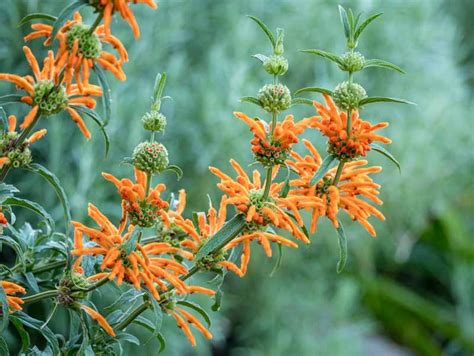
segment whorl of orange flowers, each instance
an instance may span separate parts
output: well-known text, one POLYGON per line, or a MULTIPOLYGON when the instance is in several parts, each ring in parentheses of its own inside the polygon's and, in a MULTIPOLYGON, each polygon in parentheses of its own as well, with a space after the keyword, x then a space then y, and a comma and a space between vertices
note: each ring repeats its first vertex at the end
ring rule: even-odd
POLYGON ((369 174, 379 172, 383 169, 379 166, 365 167, 368 162, 363 160, 349 162, 345 164, 337 186, 332 184, 336 173, 336 167, 329 170, 327 174, 314 185, 310 184, 312 178, 321 165, 321 157, 312 144, 306 140, 302 140, 311 154, 303 157, 292 151, 292 159, 286 163, 298 173, 299 178, 289 181, 292 188, 289 193, 290 196, 300 196, 313 197, 319 200, 321 204, 312 208, 311 229, 312 234, 316 229, 319 216, 327 216, 336 228, 339 226, 337 216, 340 209, 344 210, 353 220, 359 222, 372 236, 376 235, 375 228, 367 221, 372 215, 381 220, 385 220, 383 214, 367 202, 370 201, 379 206, 383 202, 378 198, 380 185, 374 183, 369 174))
POLYGON ((329 142, 329 153, 335 154, 342 159, 353 159, 359 156, 365 156, 367 152, 371 149, 369 145, 374 141, 378 141, 387 144, 391 143, 391 140, 383 136, 373 133, 377 130, 388 126, 388 122, 383 122, 373 125, 368 122, 360 119, 358 110, 352 110, 352 124, 350 137, 347 132, 347 112, 339 112, 333 101, 328 95, 324 95, 327 107, 316 101, 312 102, 320 116, 313 117, 312 126, 320 130, 322 134, 328 138, 329 142))
MULTIPOLYGON (((89 26, 83 25, 80 13, 76 12, 73 19, 66 22, 58 31, 56 37, 59 43, 55 64, 58 69, 65 69, 63 82, 69 85, 74 78, 81 92, 88 87, 90 72, 95 63, 112 73, 118 80, 125 80, 126 78, 122 68, 123 63, 128 61, 128 55, 126 49, 119 39, 109 33, 105 33, 105 25, 100 25, 92 33, 89 26), (110 44, 118 53, 118 58, 113 54, 102 49, 103 44, 110 44)), ((44 44, 49 46, 52 42, 53 26, 39 23, 35 23, 30 27, 34 30, 24 38, 27 41, 37 38, 46 37, 44 44)))
POLYGON ((13 295, 18 293, 22 294, 26 294, 26 290, 19 285, 12 282, 4 281, 0 281, 0 285, 1 285, 6 295, 7 302, 9 306, 9 314, 14 312, 23 310, 21 306, 24 302, 21 298, 13 295))

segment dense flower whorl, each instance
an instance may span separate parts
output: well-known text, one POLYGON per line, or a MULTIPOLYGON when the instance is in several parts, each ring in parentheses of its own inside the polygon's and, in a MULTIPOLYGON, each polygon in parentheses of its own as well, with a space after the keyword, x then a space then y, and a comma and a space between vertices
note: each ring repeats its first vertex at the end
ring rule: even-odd
POLYGON ((139 144, 134 150, 132 158, 134 167, 144 172, 151 174, 161 173, 163 171, 167 168, 169 163, 168 156, 168 152, 164 145, 157 142, 152 142, 146 141, 139 144))
POLYGON ((281 84, 267 84, 259 90, 257 97, 263 109, 269 112, 274 113, 283 111, 289 108, 291 104, 291 94, 289 89, 285 85, 281 84))
POLYGON ((352 111, 352 124, 350 136, 347 133, 347 114, 344 112, 339 112, 331 98, 325 94, 325 99, 327 107, 318 102, 314 101, 314 105, 317 111, 320 116, 313 117, 312 126, 320 130, 322 134, 328 138, 328 149, 329 153, 334 154, 341 160, 353 160, 360 156, 365 156, 370 149, 370 143, 377 141, 387 144, 391 143, 391 140, 383 136, 375 134, 374 131, 388 126, 388 122, 383 122, 373 125, 368 122, 361 119, 358 111, 352 111))
POLYGON ((361 53, 353 51, 349 51, 344 54, 341 59, 343 64, 339 65, 339 66, 341 70, 351 72, 355 72, 359 71, 363 69, 365 64, 365 58, 361 53))
POLYGON ((350 83, 346 81, 337 85, 333 92, 332 96, 337 107, 341 109, 346 111, 356 109, 358 109, 361 100, 367 97, 365 89, 360 85, 356 83, 350 83))
POLYGON ((288 60, 282 56, 273 55, 269 57, 263 62, 263 66, 265 70, 268 74, 275 75, 282 75, 286 73, 289 67, 288 60))

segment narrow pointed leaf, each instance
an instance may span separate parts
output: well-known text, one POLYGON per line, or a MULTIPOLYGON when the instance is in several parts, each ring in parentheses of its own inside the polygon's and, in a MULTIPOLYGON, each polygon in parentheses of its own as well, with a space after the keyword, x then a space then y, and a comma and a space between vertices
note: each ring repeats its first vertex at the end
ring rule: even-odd
POLYGON ((345 36, 347 40, 350 40, 351 36, 351 28, 349 22, 347 13, 345 9, 340 5, 338 6, 339 10, 339 11, 341 22, 343 25, 345 36))
POLYGON ((316 87, 306 87, 304 88, 298 89, 298 90, 294 92, 294 94, 295 96, 300 94, 303 93, 311 92, 315 92, 328 95, 332 95, 332 91, 324 88, 316 87))
POLYGON ((4 356, 8 356, 10 355, 9 351, 8 346, 3 336, 0 336, 0 355, 4 356))
POLYGON ((403 74, 405 74, 405 71, 396 65, 391 63, 390 62, 378 59, 370 59, 365 61, 364 68, 373 67, 379 67, 394 70, 403 74))
POLYGON ((200 314, 206 322, 209 328, 211 325, 211 321, 206 311, 197 304, 189 301, 179 301, 176 303, 190 308, 194 310, 200 314))
POLYGON ((170 165, 163 171, 169 171, 174 172, 177 176, 178 180, 180 180, 181 179, 183 175, 183 171, 182 170, 179 166, 175 165, 170 165))
POLYGON ((315 185, 321 179, 322 179, 331 168, 332 164, 338 159, 335 155, 328 155, 322 162, 318 170, 313 177, 310 182, 311 186, 315 185))
POLYGON ((102 101, 104 108, 104 112, 105 116, 103 124, 104 127, 107 126, 110 121, 111 117, 111 98, 110 89, 104 70, 98 65, 94 63, 94 70, 97 76, 98 81, 100 86, 101 86, 103 95, 102 96, 102 101))
POLYGON ((268 57, 262 54, 256 54, 251 56, 257 59, 263 63, 268 59, 268 57))
POLYGON ((402 99, 398 98, 386 97, 368 97, 363 99, 359 102, 359 106, 362 106, 367 104, 383 102, 394 103, 408 104, 412 105, 416 105, 416 104, 407 100, 402 99))
POLYGON ((305 98, 292 98, 291 102, 291 106, 298 105, 304 105, 313 106, 313 100, 305 98))
POLYGON ((133 322, 143 327, 149 331, 155 334, 156 332, 156 337, 160 343, 160 349, 158 350, 158 354, 165 350, 166 346, 166 342, 163 336, 157 329, 159 330, 154 323, 147 319, 142 316, 138 316, 133 322))
POLYGON ((107 156, 109 150, 110 144, 110 140, 106 130, 105 129, 104 124, 100 117, 95 111, 88 108, 84 106, 74 106, 74 109, 79 112, 84 114, 91 118, 97 125, 99 128, 104 138, 105 146, 105 156, 107 156))
POLYGON ((0 105, 0 122, 2 126, 2 130, 4 131, 8 131, 8 118, 4 109, 0 105))
POLYGON ((23 96, 24 95, 12 94, 7 94, 9 95, 0 96, 0 105, 6 105, 16 103, 20 103, 22 102, 21 99, 23 96))
POLYGON ((344 64, 343 63, 341 58, 337 55, 329 52, 316 49, 307 49, 305 50, 301 50, 301 52, 312 54, 325 58, 334 62, 340 65, 344 64))
POLYGON ((51 227, 54 227, 54 221, 50 215, 42 206, 35 202, 20 198, 15 197, 11 197, 6 199, 3 203, 4 205, 17 206, 25 208, 30 210, 34 212, 46 220, 51 227))
POLYGON ((252 103, 260 107, 262 107, 261 103, 260 102, 256 97, 249 96, 245 96, 240 99, 241 103, 242 102, 252 103))
POLYGON ((281 244, 277 244, 278 248, 278 255, 277 260, 270 274, 270 278, 271 277, 277 272, 281 265, 283 253, 282 245, 281 244))
POLYGON ((53 29, 51 37, 54 41, 59 30, 62 26, 68 19, 72 17, 73 13, 77 11, 84 6, 89 4, 89 0, 77 0, 72 3, 63 9, 63 11, 61 12, 56 20, 53 25, 53 29))
POLYGON ((6 199, 10 197, 13 197, 14 193, 18 193, 19 191, 15 186, 3 183, 0 183, 0 203, 1 203, 6 199))
POLYGON ((1 317, 0 331, 0 335, 1 335, 8 325, 9 317, 9 305, 8 303, 6 294, 2 286, 0 284, 0 301, 1 313, 0 317, 1 317))
POLYGON ((216 292, 216 293, 214 297, 214 303, 211 307, 211 309, 215 312, 219 311, 221 306, 222 300, 222 299, 224 292, 219 288, 216 292))
POLYGON ((57 20, 57 17, 44 13, 33 13, 28 15, 27 15, 21 19, 17 26, 20 27, 27 23, 28 23, 35 20, 44 20, 53 22, 57 20))
POLYGON ((22 323, 23 325, 34 329, 40 333, 46 340, 48 344, 51 348, 54 355, 59 355, 60 351, 59 344, 57 339, 53 332, 47 327, 42 328, 43 322, 33 318, 26 314, 22 312, 18 312, 14 314, 22 323))
POLYGON ((123 244, 123 249, 126 253, 127 255, 131 253, 135 248, 137 242, 141 236, 142 232, 142 228, 135 228, 134 230, 129 237, 123 244))
POLYGON ((205 245, 201 247, 196 256, 195 259, 197 261, 211 253, 219 250, 223 247, 240 233, 244 227, 246 223, 245 217, 241 214, 236 215, 223 226, 214 236, 209 239, 205 245))
POLYGON ((273 49, 276 47, 276 41, 273 34, 269 29, 261 20, 256 17, 252 16, 247 16, 257 23, 266 35, 270 41, 273 49))
POLYGON ((340 252, 340 256, 339 260, 337 264, 337 273, 341 273, 343 270, 345 266, 347 258, 347 239, 343 226, 339 220, 339 227, 337 228, 338 238, 338 244, 340 252))
POLYGON ((155 80, 154 91, 153 98, 155 102, 159 101, 161 98, 163 92, 167 77, 165 72, 161 73, 158 73, 155 80))
POLYGON ((21 349, 20 351, 24 353, 28 350, 30 343, 30 338, 23 325, 16 317, 12 316, 10 318, 11 323, 13 324, 17 331, 20 337, 21 341, 21 349))
MULTIPOLYGON (((301 226, 300 227, 305 235, 309 240, 310 236, 310 235, 305 225, 301 226)), ((298 222, 295 216, 292 214, 288 212, 285 213, 296 222, 298 222)))
POLYGON ((289 193, 290 187, 289 183, 291 174, 291 170, 289 166, 285 164, 285 166, 287 169, 287 174, 285 179, 284 184, 281 190, 280 191, 279 195, 283 198, 287 197, 288 193, 289 193))
POLYGON ((369 145, 373 150, 385 156, 386 157, 396 165, 400 173, 401 173, 401 166, 397 159, 387 150, 383 147, 377 144, 373 143, 369 145))
POLYGON ((375 14, 366 19, 356 30, 354 36, 354 40, 356 40, 357 41, 361 34, 364 30, 371 22, 377 18, 382 15, 382 13, 379 13, 375 14))

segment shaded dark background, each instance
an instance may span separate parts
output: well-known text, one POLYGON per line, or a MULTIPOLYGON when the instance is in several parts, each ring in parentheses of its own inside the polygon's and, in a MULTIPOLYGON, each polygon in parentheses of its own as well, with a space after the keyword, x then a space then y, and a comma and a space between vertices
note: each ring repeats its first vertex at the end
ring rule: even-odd
MULTIPOLYGON (((361 36, 359 49, 366 57, 390 60, 406 70, 406 75, 371 68, 355 76, 371 95, 397 96, 416 102, 418 106, 375 105, 364 110, 364 117, 391 122, 386 134, 394 140, 390 149, 402 164, 402 175, 389 162, 371 152, 368 159, 385 167, 375 180, 382 184, 384 223, 374 222, 379 236, 374 240, 357 224, 346 224, 349 237, 349 259, 345 271, 338 276, 335 271, 338 254, 336 234, 327 222, 322 224, 310 247, 284 251, 283 265, 273 277, 269 276, 275 261, 266 259, 261 252, 254 253, 247 278, 243 279, 228 275, 222 312, 212 314, 214 339, 211 344, 199 337, 198 348, 193 351, 171 321, 162 330, 168 341, 167 355, 360 355, 371 354, 396 355, 471 355, 474 351, 473 139, 474 31, 473 20, 474 2, 468 0, 340 1, 360 13, 384 12, 361 36)), ((68 116, 53 117, 44 122, 49 135, 35 146, 35 158, 57 174, 69 192, 74 220, 85 219, 88 200, 117 218, 121 212, 114 188, 99 176, 103 170, 119 176, 130 174, 128 167, 119 164, 145 136, 139 120, 149 106, 154 77, 158 71, 167 71, 169 79, 164 93, 174 98, 162 107, 169 120, 166 134, 160 139, 169 149, 171 162, 182 167, 186 176, 178 183, 172 175, 162 177, 172 192, 184 187, 188 190, 189 211, 206 209, 208 192, 215 200, 219 194, 207 167, 213 165, 228 171, 231 156, 244 164, 251 163, 248 128, 230 114, 235 110, 261 115, 252 105, 239 103, 239 96, 254 95, 269 78, 251 54, 271 52, 262 32, 245 15, 257 15, 272 28, 285 28, 285 50, 291 68, 283 80, 292 91, 305 86, 333 87, 346 77, 332 64, 297 51, 306 48, 318 48, 338 53, 344 52, 344 39, 335 2, 310 0, 199 0, 162 0, 156 13, 141 5, 132 6, 142 30, 141 41, 135 42, 126 24, 117 20, 112 28, 127 46, 131 61, 124 67, 129 79, 123 83, 108 77, 112 87, 113 116, 108 128, 112 140, 110 156, 104 159, 102 138, 91 122, 93 139, 86 143, 68 116)), ((2 3, 0 15, 0 71, 24 74, 27 68, 21 49, 27 28, 15 26, 27 12, 58 12, 67 1, 8 0, 2 3)), ((42 202, 61 220, 61 208, 50 188, 28 175, 11 174, 9 181, 21 188, 24 196, 42 202)), ((144 346, 125 349, 154 354, 158 344, 152 340, 144 346)), ((314 131, 305 136, 324 150, 322 137, 314 131)), ((310 107, 292 109, 298 119, 314 113, 310 107)), ((58 330, 66 326, 60 316, 50 325, 58 330)), ((0 84, 1 94, 10 93, 12 86, 0 84)), ((143 331, 133 329, 143 342, 149 339, 143 331)), ((38 54, 42 49, 38 40, 33 46, 38 54)))

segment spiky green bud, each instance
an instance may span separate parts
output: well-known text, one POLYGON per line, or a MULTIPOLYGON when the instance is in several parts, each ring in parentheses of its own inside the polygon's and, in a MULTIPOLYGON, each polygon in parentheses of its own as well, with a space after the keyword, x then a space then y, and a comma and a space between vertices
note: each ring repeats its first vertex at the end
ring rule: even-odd
POLYGON ((39 82, 34 85, 34 91, 33 100, 34 104, 39 106, 39 111, 41 115, 45 116, 49 116, 58 113, 62 111, 67 107, 68 103, 68 97, 63 86, 55 86, 54 82, 50 80, 44 80, 39 82))
POLYGON ((158 111, 153 110, 151 111, 146 113, 142 118, 143 128, 144 126, 145 130, 156 132, 164 132, 167 123, 167 119, 166 118, 163 114, 158 111))
POLYGON ((356 83, 350 83, 346 81, 337 85, 334 91, 332 96, 335 102, 339 109, 346 111, 358 108, 361 100, 367 97, 365 89, 360 85, 356 83))
POLYGON ((287 59, 281 56, 279 56, 273 55, 269 57, 263 62, 263 66, 267 73, 271 74, 272 75, 281 75, 285 74, 289 67, 287 59))
POLYGON ((139 144, 134 150, 132 159, 133 161, 133 165, 138 169, 147 173, 153 174, 160 173, 168 167, 169 162, 167 149, 161 144, 157 142, 150 142, 146 141, 139 144))
POLYGON ((72 49, 75 41, 78 40, 78 54, 82 55, 87 59, 94 59, 99 57, 102 50, 102 44, 99 38, 94 32, 90 32, 90 26, 85 25, 81 24, 76 24, 69 29, 66 34, 66 44, 68 49, 72 49))
POLYGON ((285 85, 279 84, 267 84, 259 90, 258 95, 258 99, 261 105, 264 109, 269 112, 278 112, 286 110, 291 104, 291 94, 289 89, 285 85))
POLYGON ((342 65, 339 66, 341 70, 351 72, 355 72, 359 71, 363 69, 365 64, 365 57, 361 54, 362 53, 349 51, 344 54, 341 59, 342 59, 342 65))

